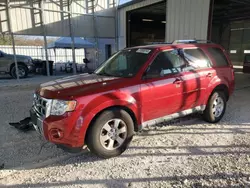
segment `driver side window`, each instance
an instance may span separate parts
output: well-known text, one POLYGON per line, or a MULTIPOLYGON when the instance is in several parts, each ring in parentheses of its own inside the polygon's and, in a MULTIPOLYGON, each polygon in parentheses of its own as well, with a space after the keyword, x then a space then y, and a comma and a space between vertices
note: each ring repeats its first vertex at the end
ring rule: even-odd
POLYGON ((147 73, 147 77, 152 78, 156 78, 165 76, 171 74, 175 74, 181 72, 184 67, 185 67, 185 63, 183 59, 179 56, 178 51, 179 50, 173 50, 169 51, 165 51, 160 53, 151 64, 148 69, 147 73))

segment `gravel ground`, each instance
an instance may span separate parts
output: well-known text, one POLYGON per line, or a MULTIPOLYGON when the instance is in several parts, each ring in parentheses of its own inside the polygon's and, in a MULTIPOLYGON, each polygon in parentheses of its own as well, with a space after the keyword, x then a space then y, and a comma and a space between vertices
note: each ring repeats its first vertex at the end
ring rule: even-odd
POLYGON ((0 187, 8 187, 12 188, 21 187, 96 187, 117 187, 121 188, 126 187, 171 187, 250 187, 250 111, 250 102, 249 98, 250 88, 246 86, 250 76, 245 77, 246 82, 241 84, 243 75, 239 75, 237 79, 239 82, 237 89, 229 102, 225 116, 219 124, 215 125, 208 124, 203 121, 197 116, 190 118, 184 118, 177 121, 173 125, 153 127, 140 133, 134 137, 130 147, 124 154, 119 157, 105 160, 99 158, 86 151, 80 154, 68 154, 57 148, 53 145, 45 142, 39 138, 35 132, 23 133, 19 132, 8 125, 8 121, 17 121, 28 115, 28 110, 31 104, 33 87, 27 85, 20 87, 0 87, 0 120, 0 165, 5 162, 5 168, 0 171, 0 187))

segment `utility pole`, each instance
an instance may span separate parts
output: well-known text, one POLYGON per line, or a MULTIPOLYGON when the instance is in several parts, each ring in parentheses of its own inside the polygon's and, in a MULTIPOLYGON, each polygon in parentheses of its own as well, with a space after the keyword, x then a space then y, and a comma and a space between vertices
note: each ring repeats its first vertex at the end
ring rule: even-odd
POLYGON ((75 50, 75 46, 74 35, 72 25, 71 18, 72 12, 70 0, 67 0, 68 9, 68 13, 69 27, 69 32, 71 39, 72 54, 73 58, 73 74, 76 74, 76 63, 75 50))
POLYGON ((45 0, 40 0, 39 5, 41 9, 40 14, 41 21, 41 25, 43 30, 43 34, 44 42, 45 50, 46 66, 47 76, 50 76, 49 61, 48 53, 47 44, 47 34, 45 22, 44 7, 45 0))
POLYGON ((16 71, 15 69, 17 79, 19 82, 19 74, 17 60, 16 55, 15 42, 14 38, 14 34, 12 30, 11 18, 10 9, 10 1, 8 0, 6 0, 6 13, 8 28, 9 32, 11 36, 13 50, 14 58, 15 67, 16 71))

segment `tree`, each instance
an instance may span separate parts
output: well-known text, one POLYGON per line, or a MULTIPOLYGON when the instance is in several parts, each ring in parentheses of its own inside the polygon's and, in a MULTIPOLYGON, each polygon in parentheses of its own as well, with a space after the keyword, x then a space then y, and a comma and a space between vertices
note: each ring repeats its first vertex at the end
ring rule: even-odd
POLYGON ((2 34, 0 34, 0 45, 11 45, 12 44, 10 35, 2 34))
MULTIPOLYGON (((15 44, 15 45, 24 46, 43 46, 44 44, 44 43, 43 39, 42 39, 38 37, 30 37, 18 36, 14 36, 15 44)), ((6 34, 2 34, 4 33, 0 34, 0 45, 12 45, 11 36, 6 34)), ((49 43, 55 40, 52 39, 49 39, 48 42, 49 43)))

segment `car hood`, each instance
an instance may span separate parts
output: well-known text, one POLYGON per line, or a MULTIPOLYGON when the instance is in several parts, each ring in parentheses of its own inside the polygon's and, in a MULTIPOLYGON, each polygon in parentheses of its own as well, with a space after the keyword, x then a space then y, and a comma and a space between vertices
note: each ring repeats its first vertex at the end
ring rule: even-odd
MULTIPOLYGON (((16 58, 19 59, 31 59, 31 57, 30 56, 20 55, 16 55, 16 58)), ((4 56, 7 56, 9 58, 13 58, 14 60, 14 55, 12 54, 7 54, 4 56)))
POLYGON ((83 74, 71 76, 59 79, 45 83, 40 85, 36 92, 41 96, 45 98, 52 99, 70 99, 81 96, 93 94, 100 92, 103 92, 109 89, 110 89, 111 85, 113 85, 118 82, 121 82, 124 78, 106 76, 102 76, 94 74, 89 74, 85 73, 87 74, 83 74))

